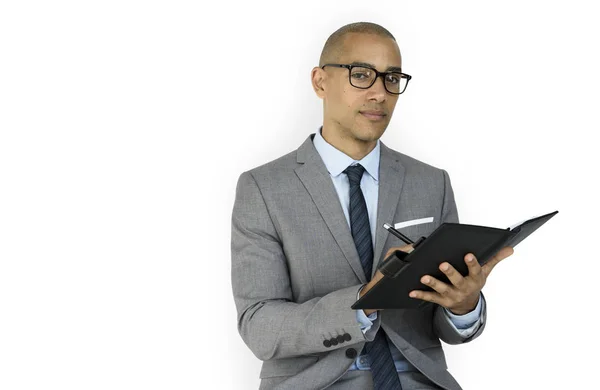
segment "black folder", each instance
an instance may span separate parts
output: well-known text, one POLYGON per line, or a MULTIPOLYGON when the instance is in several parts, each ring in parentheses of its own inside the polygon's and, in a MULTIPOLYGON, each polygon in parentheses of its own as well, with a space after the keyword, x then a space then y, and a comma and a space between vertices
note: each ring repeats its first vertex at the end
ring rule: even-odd
POLYGON ((425 275, 430 275, 447 284, 452 284, 439 268, 439 264, 445 261, 450 263, 459 272, 464 276, 468 275, 468 269, 463 257, 468 253, 473 253, 482 266, 503 248, 509 246, 513 248, 551 218, 559 212, 555 211, 544 215, 527 220, 521 223, 505 229, 483 226, 454 223, 443 223, 428 237, 418 243, 412 251, 408 253, 397 250, 382 262, 378 267, 384 276, 366 293, 352 305, 352 309, 417 309, 431 303, 420 299, 408 297, 411 290, 435 291, 431 288, 421 283, 420 279, 425 275))

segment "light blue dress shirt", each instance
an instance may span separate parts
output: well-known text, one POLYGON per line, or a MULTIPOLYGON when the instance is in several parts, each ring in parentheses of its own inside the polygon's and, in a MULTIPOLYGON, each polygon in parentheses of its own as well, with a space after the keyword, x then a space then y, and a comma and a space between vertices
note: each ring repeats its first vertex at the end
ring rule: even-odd
MULTIPOLYGON (((380 150, 380 141, 378 140, 375 148, 360 161, 353 159, 327 142, 321 135, 322 127, 321 126, 316 133, 313 142, 316 149, 323 161, 330 175, 338 195, 349 229, 351 229, 349 214, 349 181, 347 175, 342 172, 349 166, 360 163, 365 169, 360 185, 365 199, 370 223, 372 240, 375 240, 377 223, 376 219, 377 211, 380 150)), ((479 302, 473 311, 464 315, 456 315, 444 308, 445 312, 459 333, 467 338, 476 332, 481 322, 480 315, 484 304, 480 294, 479 302)), ((397 371, 412 371, 416 369, 404 357, 398 349, 390 341, 389 345, 397 371)), ((357 320, 361 325, 361 330, 365 333, 369 331, 377 317, 377 311, 366 317, 364 310, 356 310, 357 320)), ((370 370, 368 355, 362 355, 357 357, 349 370, 370 370)))

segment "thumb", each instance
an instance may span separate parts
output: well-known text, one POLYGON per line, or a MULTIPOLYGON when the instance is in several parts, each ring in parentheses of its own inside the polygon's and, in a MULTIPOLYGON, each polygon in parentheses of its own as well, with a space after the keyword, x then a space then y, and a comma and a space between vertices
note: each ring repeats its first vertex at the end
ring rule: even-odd
POLYGON ((414 244, 410 244, 399 247, 399 251, 400 250, 404 252, 408 252, 412 251, 414 244))
POLYGON ((492 257, 492 259, 487 262, 482 268, 484 274, 487 278, 497 264, 501 262, 504 259, 510 256, 514 253, 514 249, 511 247, 504 247, 492 257))
POLYGON ((399 247, 393 247, 388 250, 384 258, 384 260, 388 258, 390 256, 397 250, 399 250, 403 252, 410 252, 413 248, 413 244, 409 244, 399 247))

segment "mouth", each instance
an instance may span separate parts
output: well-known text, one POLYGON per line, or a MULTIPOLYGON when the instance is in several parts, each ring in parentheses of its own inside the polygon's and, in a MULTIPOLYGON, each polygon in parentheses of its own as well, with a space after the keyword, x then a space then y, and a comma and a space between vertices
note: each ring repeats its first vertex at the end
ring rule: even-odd
POLYGON ((360 112, 362 115, 372 121, 379 121, 384 119, 386 115, 382 113, 381 114, 369 113, 364 112, 360 112))

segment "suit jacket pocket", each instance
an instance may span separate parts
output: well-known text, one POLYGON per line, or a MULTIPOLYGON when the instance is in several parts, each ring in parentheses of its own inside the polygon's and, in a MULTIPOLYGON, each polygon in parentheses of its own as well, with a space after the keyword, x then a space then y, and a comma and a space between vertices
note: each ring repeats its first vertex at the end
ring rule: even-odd
POLYGON ((268 360, 264 361, 262 367, 260 374, 260 378, 265 378, 283 376, 290 376, 299 373, 318 361, 320 355, 316 354, 312 354, 310 355, 306 355, 289 358, 268 360))

